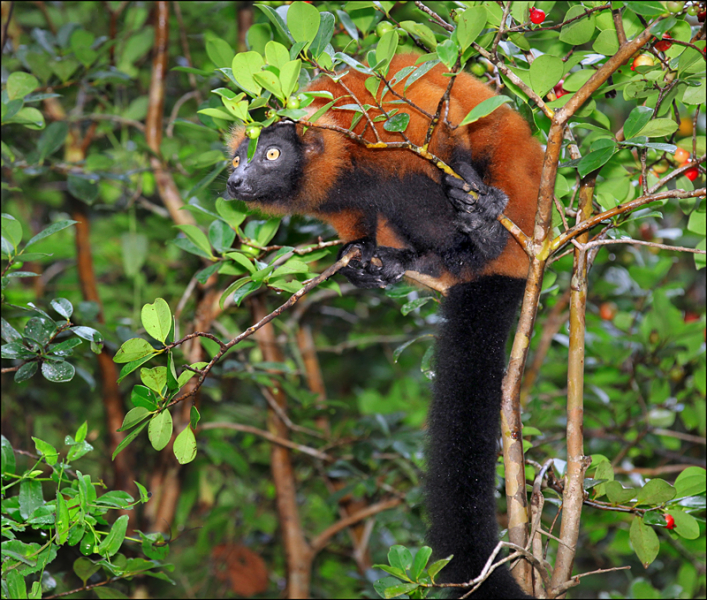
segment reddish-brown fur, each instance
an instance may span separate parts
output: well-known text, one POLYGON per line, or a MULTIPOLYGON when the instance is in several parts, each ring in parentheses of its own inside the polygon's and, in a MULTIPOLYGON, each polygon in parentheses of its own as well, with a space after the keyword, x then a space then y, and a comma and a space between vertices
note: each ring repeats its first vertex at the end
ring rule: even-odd
MULTIPOLYGON (((528 235, 532 236, 543 154, 540 144, 532 137, 529 126, 519 114, 507 106, 502 106, 486 117, 474 123, 451 131, 441 123, 436 126, 429 150, 448 163, 456 146, 471 150, 473 158, 486 162, 485 182, 504 191, 510 200, 504 213, 528 235)), ((325 129, 311 128, 301 137, 308 152, 301 191, 287 208, 287 212, 308 214, 329 222, 346 242, 363 237, 358 224, 358 215, 353 211, 334 215, 321 213, 317 208, 325 199, 330 188, 355 156, 357 163, 376 170, 383 169, 392 176, 400 176, 409 171, 425 173, 441 182, 441 171, 428 161, 405 149, 369 149, 339 133, 325 129)), ((429 114, 434 114, 449 82, 442 65, 438 65, 404 91, 405 80, 393 88, 429 114)), ((448 118, 450 123, 457 124, 478 104, 495 95, 488 87, 471 75, 463 73, 457 76, 452 89, 448 118)), ((511 239, 502 254, 486 266, 484 274, 492 273, 523 278, 527 277, 528 259, 521 246, 511 239)), ((423 145, 430 119, 409 105, 386 105, 386 109, 398 108, 410 114, 410 121, 405 133, 414 144, 423 145)), ((362 104, 377 104, 364 85, 368 75, 352 70, 342 80, 362 104)), ((354 103, 343 86, 326 77, 321 77, 309 85, 308 90, 330 91, 339 100, 335 106, 354 103)), ((348 128, 354 115, 352 111, 331 109, 316 123, 348 128)), ((405 54, 394 57, 389 69, 390 78, 404 67, 416 64, 417 55, 405 54)), ((378 228, 378 244, 399 247, 396 233, 386 230, 384 221, 378 228)), ((403 142, 401 134, 385 131, 379 122, 375 126, 383 142, 403 142)), ((366 118, 360 120, 354 131, 372 143, 376 141, 370 126, 364 131, 366 118)), ((243 139, 243 131, 235 131, 228 144, 233 154, 243 139)), ((317 99, 311 106, 312 112, 329 100, 317 99)), ((383 101, 388 102, 396 99, 389 91, 383 101)), ((373 108, 369 113, 372 118, 381 113, 373 108)), ((377 98, 383 89, 382 83, 377 98)))

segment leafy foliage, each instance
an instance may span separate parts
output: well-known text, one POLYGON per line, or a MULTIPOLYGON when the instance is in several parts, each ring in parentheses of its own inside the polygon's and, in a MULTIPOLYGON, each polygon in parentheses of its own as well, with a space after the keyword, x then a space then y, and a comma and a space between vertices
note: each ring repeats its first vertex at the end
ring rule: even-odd
MULTIPOLYGON (((653 24, 640 64, 629 60, 596 90, 569 120, 555 187, 552 239, 557 241, 575 221, 580 179, 596 174, 594 214, 615 209, 648 194, 684 190, 680 200, 663 197, 636 210, 610 215, 595 229, 592 256, 586 314, 585 453, 591 457, 576 563, 577 573, 628 565, 634 568, 581 579, 582 595, 689 598, 704 595, 705 423, 704 254, 672 253, 665 245, 705 250, 705 197, 686 195, 704 186, 705 122, 704 27, 686 2, 669 14, 662 2, 512 2, 507 12, 496 2, 427 2, 440 20, 423 13, 413 2, 222 3, 181 3, 169 14, 170 35, 167 90, 158 144, 149 138, 151 59, 157 33, 147 4, 15 3, 3 60, 2 143, 3 432, 3 597, 34 597, 90 586, 98 596, 133 592, 138 573, 153 597, 173 597, 177 588, 167 585, 167 537, 150 517, 173 491, 173 527, 184 531, 169 547, 181 578, 207 596, 274 594, 284 572, 267 430, 273 419, 273 389, 283 395, 294 449, 290 448, 302 528, 312 538, 358 506, 372 506, 394 492, 406 502, 375 515, 366 552, 353 552, 346 531, 339 532, 315 562, 312 594, 326 596, 425 597, 446 559, 432 561, 425 540, 419 483, 425 447, 421 433, 434 366, 431 351, 437 296, 403 284, 382 294, 360 294, 331 280, 305 304, 274 321, 287 350, 281 361, 265 360, 263 346, 249 338, 223 353, 223 345, 251 326, 258 298, 277 306, 331 264, 336 252, 323 225, 301 218, 267 218, 249 213, 243 203, 221 199, 228 162, 222 143, 231 125, 262 128, 280 119, 317 121, 327 110, 349 110, 352 130, 367 112, 377 127, 404 135, 410 122, 406 91, 438 63, 451 72, 468 69, 502 94, 476 107, 458 126, 470 127, 505 103, 521 112, 542 144, 548 143, 549 112, 560 111, 619 49, 620 27, 629 41, 653 24), (325 93, 301 91, 318 75, 336 78, 349 69, 363 72, 378 106, 362 106, 351 97, 337 107, 325 93), (128 516, 109 516, 148 501, 147 488, 96 490, 119 473, 106 457, 134 457, 128 480, 152 481, 158 496, 140 517, 150 533, 128 532, 128 516), (118 406, 121 441, 108 417, 106 368, 95 357, 108 351, 118 364, 124 402, 118 406), (268 566, 240 572, 215 551, 238 542, 268 566), (160 451, 182 466, 181 486, 155 483, 165 472, 160 451), (313 331, 325 392, 314 384, 305 332, 313 331), (417 65, 393 74, 389 67, 395 52, 423 52, 417 65), (165 175, 184 202, 184 211, 168 212, 165 175), (236 10, 246 11, 254 23, 247 32, 237 32, 236 10), (548 15, 541 25, 529 22, 531 6, 548 15), (198 384, 198 405, 182 410, 185 400, 198 384), (320 96, 327 101, 314 115, 305 110, 320 96), (358 557, 361 575, 351 576, 351 555, 358 557), (132 542, 140 542, 145 558, 135 558, 132 542), (91 227, 91 238, 83 238, 77 223, 91 227), (388 92, 401 82, 403 99, 388 92)), ((556 482, 564 473, 568 345, 565 290, 572 284, 572 261, 558 245, 546 272, 524 395, 526 476, 530 484, 549 458, 556 482)), ((542 527, 550 531, 561 504, 561 489, 547 482, 542 527)))

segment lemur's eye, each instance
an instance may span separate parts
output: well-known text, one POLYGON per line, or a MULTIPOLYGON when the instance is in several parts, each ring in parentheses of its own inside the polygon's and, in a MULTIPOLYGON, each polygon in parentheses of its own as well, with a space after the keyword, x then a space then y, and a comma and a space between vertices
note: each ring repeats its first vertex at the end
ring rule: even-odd
POLYGON ((237 156, 233 158, 232 163, 232 164, 234 168, 238 168, 240 162, 240 158, 241 157, 237 156))
POLYGON ((271 161, 275 160, 279 157, 281 153, 279 149, 275 148, 272 148, 267 151, 266 158, 271 161))

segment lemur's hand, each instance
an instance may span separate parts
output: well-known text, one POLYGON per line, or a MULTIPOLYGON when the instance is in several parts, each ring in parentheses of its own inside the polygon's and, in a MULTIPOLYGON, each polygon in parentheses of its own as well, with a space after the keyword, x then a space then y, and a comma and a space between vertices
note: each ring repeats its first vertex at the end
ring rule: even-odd
POLYGON ((351 260, 349 264, 338 271, 348 278, 351 283, 360 288, 383 288, 400 280, 406 270, 404 252, 396 249, 376 246, 375 242, 369 238, 363 238, 347 244, 340 250, 339 258, 354 248, 358 248, 361 253, 361 258, 351 260))
POLYGON ((497 219, 508 203, 508 198, 502 190, 486 185, 473 167, 467 163, 458 163, 451 166, 464 180, 459 179, 450 175, 445 175, 443 180, 446 194, 452 204, 458 212, 457 223, 458 228, 470 237, 481 254, 488 260, 495 258, 501 253, 508 239, 508 232, 497 219), (478 193, 478 199, 469 194, 468 189, 478 193))

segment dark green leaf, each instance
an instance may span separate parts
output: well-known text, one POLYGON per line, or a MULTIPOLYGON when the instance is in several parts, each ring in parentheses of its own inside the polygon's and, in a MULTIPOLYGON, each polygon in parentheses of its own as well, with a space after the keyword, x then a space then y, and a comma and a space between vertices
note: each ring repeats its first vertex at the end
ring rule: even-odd
POLYGON ((64 220, 52 224, 33 237, 25 244, 25 248, 61 230, 71 226, 78 222, 73 220, 64 220))
POLYGON ((45 361, 42 364, 41 370, 43 375, 47 380, 55 382, 68 382, 75 376, 75 369, 73 365, 64 361, 54 363, 54 362, 45 361))
POLYGON ((630 540, 635 552, 642 564, 646 567, 650 565, 655 559, 658 553, 660 544, 657 535, 652 527, 645 525, 642 518, 636 516, 633 521, 630 528, 630 540))
POLYGON ((78 199, 83 201, 90 205, 94 202, 98 195, 99 189, 98 185, 99 179, 98 175, 88 174, 83 174, 76 173, 69 174, 67 179, 68 189, 71 194, 78 199))

